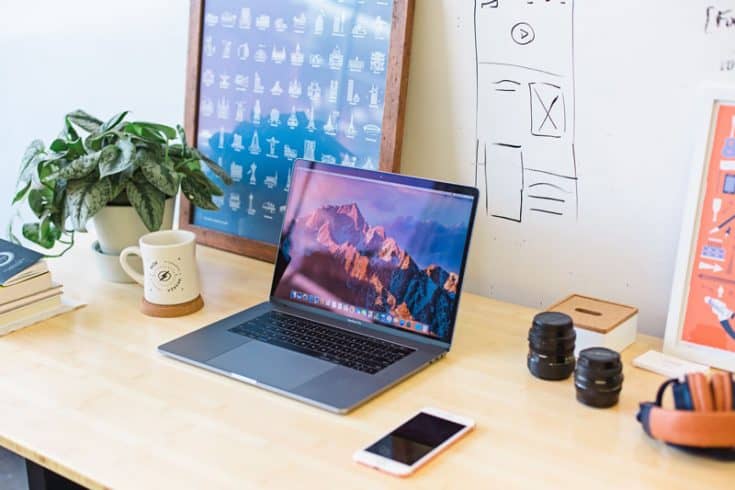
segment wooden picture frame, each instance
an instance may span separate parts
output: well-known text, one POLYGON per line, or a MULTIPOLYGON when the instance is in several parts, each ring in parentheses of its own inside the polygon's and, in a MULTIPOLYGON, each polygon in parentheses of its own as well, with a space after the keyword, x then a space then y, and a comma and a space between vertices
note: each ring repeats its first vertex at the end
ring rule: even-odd
POLYGON ((735 217, 735 88, 709 86, 701 89, 694 132, 695 148, 684 212, 665 335, 664 351, 672 356, 735 372, 735 244, 735 217))
MULTIPOLYGON (((382 124, 380 132, 379 151, 378 169, 382 171, 399 172, 403 130, 415 0, 385 0, 386 4, 393 2, 392 17, 390 26, 388 55, 385 61, 385 87, 382 110, 382 124)), ((202 58, 206 0, 191 0, 190 9, 189 42, 186 87, 185 128, 187 140, 198 147, 200 108, 202 58)), ((182 195, 180 199, 180 228, 192 231, 196 234, 198 243, 209 246, 271 262, 275 260, 277 236, 273 242, 256 240, 199 225, 194 223, 195 210, 192 204, 182 195)), ((242 1, 236 4, 236 8, 246 7, 256 2, 242 1)), ((313 118, 314 108, 312 103, 311 113, 313 118)), ((252 208, 252 193, 249 201, 252 208)))

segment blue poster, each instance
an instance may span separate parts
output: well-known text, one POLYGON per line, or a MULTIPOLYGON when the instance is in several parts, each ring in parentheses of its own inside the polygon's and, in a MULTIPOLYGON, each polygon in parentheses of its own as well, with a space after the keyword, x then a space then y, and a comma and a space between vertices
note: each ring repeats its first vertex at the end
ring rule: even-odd
MULTIPOLYGON (((293 160, 298 158, 371 169, 378 169, 393 0, 206 0, 201 51, 200 88, 197 147, 229 172, 234 185, 224 186, 225 196, 215 199, 219 211, 194 210, 193 224, 258 241, 277 244, 290 184, 290 171, 293 160)), ((219 180, 208 170, 211 179, 219 180)))

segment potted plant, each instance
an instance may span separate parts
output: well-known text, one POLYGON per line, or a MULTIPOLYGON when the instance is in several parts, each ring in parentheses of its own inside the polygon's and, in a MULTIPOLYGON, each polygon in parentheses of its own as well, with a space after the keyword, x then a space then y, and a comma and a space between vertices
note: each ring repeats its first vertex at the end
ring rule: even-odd
POLYGON ((174 198, 180 190, 198 208, 217 210, 212 196, 223 196, 223 191, 202 170, 203 163, 227 185, 232 182, 227 172, 196 149, 188 146, 181 126, 175 128, 155 123, 126 121, 127 111, 119 114, 104 122, 80 110, 65 115, 65 123, 61 134, 46 148, 41 141, 35 140, 28 147, 22 159, 17 191, 12 204, 26 201, 36 218, 22 225, 22 236, 48 251, 47 256, 60 256, 73 246, 75 232, 86 232, 88 223, 93 217, 101 251, 106 254, 119 254, 122 248, 136 244, 140 236, 148 232, 172 227, 174 198), (60 244, 64 248, 58 253, 52 253, 60 244))

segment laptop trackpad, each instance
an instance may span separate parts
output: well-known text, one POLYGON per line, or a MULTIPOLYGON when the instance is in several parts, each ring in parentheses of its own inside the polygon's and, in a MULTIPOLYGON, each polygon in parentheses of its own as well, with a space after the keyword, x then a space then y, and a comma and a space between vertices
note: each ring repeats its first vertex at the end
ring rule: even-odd
POLYGON ((252 341, 209 360, 207 364, 222 370, 234 373, 256 380, 257 382, 289 390, 294 388, 336 367, 335 365, 315 358, 257 341, 252 341))

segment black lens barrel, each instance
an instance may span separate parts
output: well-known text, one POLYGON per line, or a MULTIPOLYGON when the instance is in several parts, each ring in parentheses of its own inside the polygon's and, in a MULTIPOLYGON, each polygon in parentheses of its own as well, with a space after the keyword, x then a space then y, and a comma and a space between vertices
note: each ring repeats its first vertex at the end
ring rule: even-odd
POLYGON ((538 378, 548 380, 562 380, 567 378, 574 372, 575 364, 574 352, 576 336, 571 317, 565 314, 557 312, 544 312, 536 315, 528 335, 529 351, 527 362, 529 371, 538 378))
POLYGON ((614 406, 618 403, 624 377, 622 371, 622 363, 619 353, 610 349, 601 347, 595 347, 582 350, 579 354, 575 375, 575 383, 577 400, 586 405, 598 408, 606 408, 614 406))

